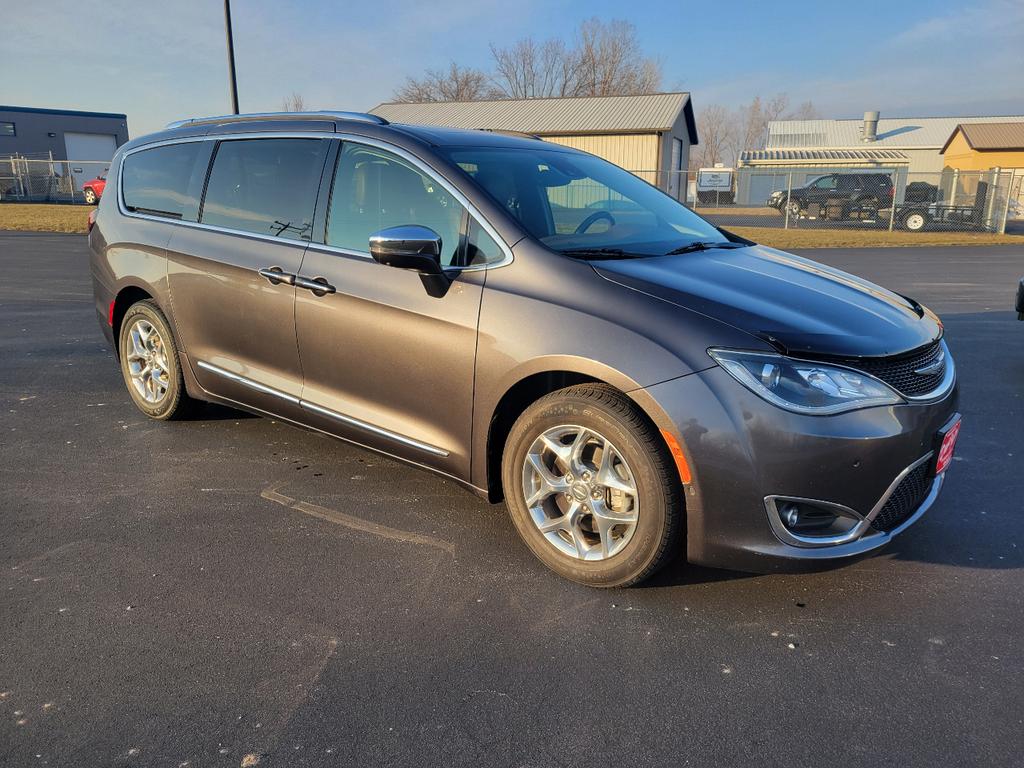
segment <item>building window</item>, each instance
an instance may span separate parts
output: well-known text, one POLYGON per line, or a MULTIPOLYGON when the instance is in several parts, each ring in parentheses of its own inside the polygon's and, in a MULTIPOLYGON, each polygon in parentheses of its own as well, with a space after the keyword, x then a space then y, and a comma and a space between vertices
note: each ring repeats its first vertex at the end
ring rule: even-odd
POLYGON ((9 136, 16 136, 15 127, 15 123, 11 122, 0 122, 0 137, 9 136))

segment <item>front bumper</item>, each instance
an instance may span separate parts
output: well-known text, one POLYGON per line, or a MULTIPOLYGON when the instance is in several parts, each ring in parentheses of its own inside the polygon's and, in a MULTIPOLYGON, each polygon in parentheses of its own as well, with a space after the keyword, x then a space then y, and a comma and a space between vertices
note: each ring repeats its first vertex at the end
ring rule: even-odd
POLYGON ((695 564, 757 572, 809 570, 858 557, 883 546, 916 522, 936 502, 944 477, 914 477, 928 484, 911 507, 882 527, 873 523, 903 480, 919 466, 926 470, 933 464, 934 437, 956 414, 958 395, 956 384, 938 401, 871 408, 830 416, 807 416, 781 410, 749 392, 718 366, 705 371, 650 387, 643 392, 654 400, 653 411, 663 413, 687 454, 694 480, 687 489, 687 559, 695 564), (851 537, 826 545, 794 542, 773 517, 772 496, 823 501, 851 510, 866 521, 851 537))

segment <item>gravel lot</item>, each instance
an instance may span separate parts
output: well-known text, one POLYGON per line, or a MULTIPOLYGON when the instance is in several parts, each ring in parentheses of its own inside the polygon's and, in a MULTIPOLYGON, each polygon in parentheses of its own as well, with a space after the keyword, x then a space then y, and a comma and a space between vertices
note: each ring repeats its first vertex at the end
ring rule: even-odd
POLYGON ((0 764, 102 766, 376 766, 901 765, 1019 765, 1024 747, 1024 518, 1024 327, 1010 311, 1016 281, 1024 272, 1024 249, 1013 247, 812 251, 808 254, 916 297, 942 313, 961 376, 964 431, 942 498, 921 523, 879 556, 842 569, 802 576, 750 576, 678 566, 644 588, 602 593, 561 581, 534 560, 519 542, 502 506, 488 506, 450 483, 325 437, 222 409, 210 409, 202 420, 171 424, 148 422, 132 408, 94 317, 83 236, 0 234, 0 533, 0 764))

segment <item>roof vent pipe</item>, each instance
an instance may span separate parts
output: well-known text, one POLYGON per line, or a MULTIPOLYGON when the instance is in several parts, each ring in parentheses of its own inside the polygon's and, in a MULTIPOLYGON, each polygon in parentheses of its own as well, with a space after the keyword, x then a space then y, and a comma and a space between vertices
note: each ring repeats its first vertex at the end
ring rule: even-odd
POLYGON ((862 141, 867 142, 872 142, 877 140, 877 130, 879 119, 879 111, 866 111, 863 116, 862 141))

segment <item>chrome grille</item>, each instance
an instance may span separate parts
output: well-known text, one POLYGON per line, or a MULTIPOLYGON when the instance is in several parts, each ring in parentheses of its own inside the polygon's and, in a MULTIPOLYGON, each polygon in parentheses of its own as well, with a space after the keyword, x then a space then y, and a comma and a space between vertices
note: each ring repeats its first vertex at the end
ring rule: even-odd
POLYGON ((881 532, 889 532, 898 527, 916 512, 925 499, 932 485, 932 479, 930 475, 931 461, 925 461, 909 473, 897 486, 870 525, 881 532))
POLYGON ((903 395, 913 397, 926 395, 936 390, 944 378, 949 361, 944 353, 940 342, 936 342, 906 355, 877 359, 858 360, 853 366, 881 380, 903 395), (920 369, 925 368, 939 361, 935 370, 925 373, 914 373, 920 369))

